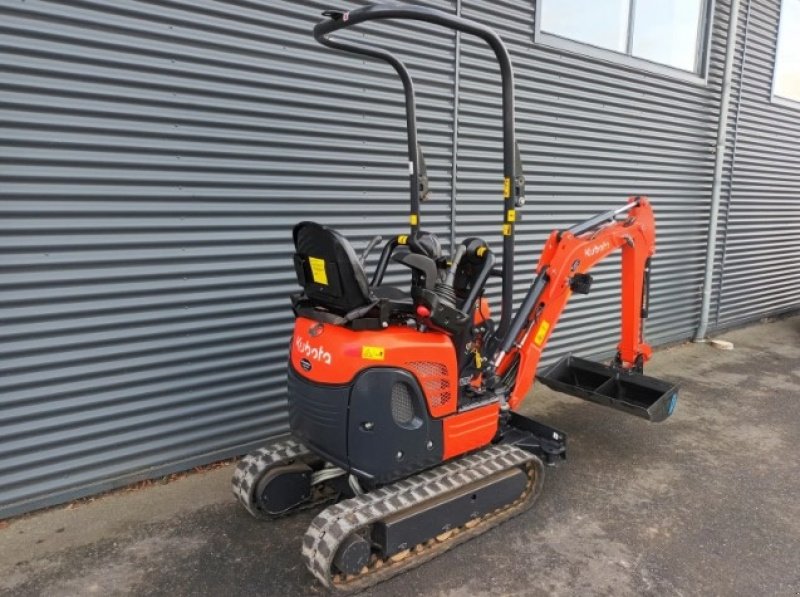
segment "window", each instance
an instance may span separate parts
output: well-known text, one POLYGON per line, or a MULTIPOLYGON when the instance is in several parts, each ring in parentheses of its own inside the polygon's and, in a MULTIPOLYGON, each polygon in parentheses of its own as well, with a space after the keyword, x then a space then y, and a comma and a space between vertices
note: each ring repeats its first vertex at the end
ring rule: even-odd
POLYGON ((778 40, 773 83, 773 96, 779 98, 800 102, 800 0, 783 0, 781 9, 778 40))
MULTIPOLYGON (((627 63, 646 67, 651 63, 661 73, 661 66, 695 75, 703 75, 705 56, 708 7, 708 0, 537 0, 537 41, 570 49, 580 50, 579 43, 598 49, 590 52, 627 63)), ((800 4, 800 0, 791 1, 800 4)))
POLYGON ((619 52, 626 52, 628 35, 629 0, 543 0, 541 14, 541 31, 619 52))

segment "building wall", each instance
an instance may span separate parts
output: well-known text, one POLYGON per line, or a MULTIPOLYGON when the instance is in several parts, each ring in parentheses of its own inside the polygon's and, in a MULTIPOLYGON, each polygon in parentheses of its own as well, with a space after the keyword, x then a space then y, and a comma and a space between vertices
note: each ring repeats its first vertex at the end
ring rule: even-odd
MULTIPOLYGON (((341 229, 360 250, 373 235, 403 232, 408 212, 402 86, 387 66, 329 51, 314 42, 310 30, 329 2, 279 0, 268 2, 104 0, 0 0, 0 182, 0 307, 4 324, 0 329, 0 517, 245 452, 285 429, 284 364, 291 325, 288 294, 296 288, 291 267, 291 227, 301 219, 315 219, 341 229)), ((533 2, 430 0, 429 5, 490 23, 508 43, 517 69, 518 130, 528 184, 528 200, 518 232, 519 299, 522 295, 547 232, 621 203, 629 193, 651 194, 657 214, 658 238, 648 338, 656 344, 689 338, 698 319, 706 240, 727 2, 716 1, 709 84, 688 83, 533 44, 533 2)), ((380 24, 367 38, 394 47, 408 62, 418 88, 421 136, 434 196, 423 208, 423 224, 447 241, 452 232, 498 240, 501 215, 499 76, 487 53, 475 41, 457 36, 425 25, 380 24), (453 222, 449 203, 455 177, 458 206, 453 222)), ((752 205, 782 206, 788 236, 797 229, 797 188, 775 179, 797 181, 796 122, 786 110, 764 116, 762 84, 771 67, 746 59, 738 146, 724 239, 718 258, 721 322, 737 321, 743 308, 724 298, 736 289, 750 250, 777 251, 752 242, 752 205), (759 124, 766 118, 781 137, 781 161, 759 159, 759 124)), ((613 353, 618 326, 618 262, 599 268, 591 297, 577 297, 555 334, 548 360, 573 349, 586 356, 613 353)), ((777 2, 754 8, 750 26, 766 49, 777 2)), ((746 318, 781 310, 798 302, 795 283, 786 299, 745 303, 746 318)), ((800 276, 797 259, 788 265, 792 276, 800 276)))
MULTIPOLYGON (((127 482, 239 454, 286 430, 285 362, 291 326, 289 294, 297 289, 291 264, 291 227, 301 219, 317 219, 339 228, 360 248, 375 234, 396 234, 408 221, 404 112, 400 82, 386 66, 343 56, 317 45, 310 31, 329 2, 147 2, 138 0, 65 2, 0 0, 1 43, 0 240, 3 256, 0 265, 0 413, 0 516, 107 489, 127 482)), ((448 238, 452 143, 454 35, 418 26, 386 35, 415 65, 428 166, 439 201, 426 211, 429 228, 448 238)), ((431 4, 449 10, 449 2, 431 4)))
MULTIPOLYGON (((517 229, 518 269, 523 272, 518 289, 521 299, 547 235, 555 228, 564 228, 595 213, 621 206, 629 194, 651 195, 657 222, 657 252, 652 265, 652 310, 647 326, 647 338, 656 344, 689 338, 696 327, 700 308, 710 201, 727 6, 717 2, 708 83, 692 83, 534 44, 534 2, 463 0, 463 16, 491 22, 509 46, 516 69, 517 125, 527 184, 528 201, 517 229)), ((497 181, 501 170, 499 148, 499 72, 478 42, 464 38, 461 68, 461 100, 459 109, 458 182, 459 199, 457 225, 458 232, 497 239, 497 181)), ((612 259, 597 269, 591 296, 575 296, 548 345, 550 358, 569 351, 592 355, 613 353, 619 330, 619 261, 612 259)))
POLYGON ((739 22, 738 47, 728 140, 726 179, 722 197, 719 243, 716 267, 716 301, 712 323, 720 327, 730 327, 774 313, 797 309, 800 304, 800 155, 800 104, 791 107, 770 101, 781 0, 743 0, 739 22))

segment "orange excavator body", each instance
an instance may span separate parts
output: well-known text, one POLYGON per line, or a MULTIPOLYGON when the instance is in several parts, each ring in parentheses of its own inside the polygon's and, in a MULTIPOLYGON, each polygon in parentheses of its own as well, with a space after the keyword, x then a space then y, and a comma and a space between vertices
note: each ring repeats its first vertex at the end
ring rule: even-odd
MULTIPOLYGON (((299 375, 313 383, 333 385, 352 384, 359 374, 372 368, 396 368, 410 372, 422 388, 429 418, 442 421, 443 437, 442 459, 447 460, 490 444, 498 432, 500 404, 496 402, 459 411, 458 359, 452 336, 442 331, 397 325, 378 330, 354 330, 347 327, 322 323, 308 318, 297 317, 290 352, 290 365, 299 375)), ((508 396, 508 407, 516 410, 530 390, 542 352, 573 292, 570 282, 576 274, 583 275, 616 250, 622 250, 621 339, 618 346, 621 363, 626 368, 650 359, 652 350, 642 339, 642 311, 645 298, 645 265, 654 252, 655 228, 652 210, 646 197, 637 197, 625 220, 610 222, 588 234, 578 234, 553 232, 546 243, 536 269, 537 275, 547 271, 549 281, 521 334, 496 368, 501 376, 517 360, 516 384, 508 396)), ((491 314, 487 298, 481 296, 474 311, 473 323, 476 327, 488 320, 491 314)))
POLYGON ((655 422, 665 420, 674 411, 678 390, 673 384, 644 375, 642 368, 653 352, 643 337, 643 321, 648 317, 650 260, 655 248, 655 222, 648 198, 632 196, 624 207, 601 213, 549 236, 523 300, 515 304, 515 230, 522 216, 526 184, 514 120, 514 78, 510 55, 499 35, 485 24, 428 7, 396 4, 362 6, 352 11, 327 10, 313 35, 322 45, 386 63, 399 75, 405 94, 410 231, 388 239, 368 279, 366 266, 371 249, 383 241, 378 235, 365 246, 360 258, 344 235, 323 224, 305 221, 293 227, 294 268, 301 291, 291 297, 295 318, 287 375, 290 439, 278 441, 245 457, 238 465, 231 485, 240 502, 255 516, 273 518, 332 500, 338 502, 322 510, 312 521, 301 545, 306 566, 327 588, 351 594, 404 571, 530 508, 541 491, 545 467, 566 459, 566 434, 518 412, 535 379, 551 388, 655 422), (333 35, 342 29, 389 19, 413 20, 446 27, 484 40, 498 60, 502 91, 502 179, 498 178, 498 195, 502 188, 502 224, 498 216, 498 253, 482 238, 449 239, 449 255, 436 235, 422 228, 420 207, 429 195, 429 181, 417 130, 415 93, 410 71, 396 55, 356 37, 333 35), (542 354, 571 295, 590 293, 593 267, 618 249, 622 253, 621 332, 615 360, 605 365, 568 354, 542 372, 537 372, 542 354), (391 262, 409 268, 400 287, 383 281, 391 262), (488 298, 499 285, 499 317, 492 317, 488 298))

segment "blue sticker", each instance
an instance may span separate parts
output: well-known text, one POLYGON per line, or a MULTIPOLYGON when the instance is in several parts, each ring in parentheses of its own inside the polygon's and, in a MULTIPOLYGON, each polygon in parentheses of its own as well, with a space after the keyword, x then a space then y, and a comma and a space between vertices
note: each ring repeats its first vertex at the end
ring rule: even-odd
POLYGON ((670 399, 670 400, 668 408, 668 416, 672 414, 676 406, 678 395, 677 397, 677 393, 674 393, 670 399))

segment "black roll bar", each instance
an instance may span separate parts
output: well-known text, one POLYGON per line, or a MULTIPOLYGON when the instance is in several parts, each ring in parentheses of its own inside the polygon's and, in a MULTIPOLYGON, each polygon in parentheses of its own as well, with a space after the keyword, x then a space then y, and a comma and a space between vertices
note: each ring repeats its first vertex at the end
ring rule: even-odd
MULTIPOLYGON (((416 216, 411 218, 411 233, 407 244, 418 252, 424 252, 417 248, 417 239, 420 228, 420 204, 425 197, 422 193, 423 189, 427 192, 428 187, 426 170, 422 153, 418 139, 415 93, 413 81, 407 68, 396 56, 385 50, 347 41, 336 40, 324 35, 317 35, 315 27, 315 38, 322 44, 332 48, 363 55, 385 61, 393 67, 402 81, 405 99, 407 138, 409 166, 409 175, 411 211, 416 216)), ((322 13, 332 19, 341 19, 345 13, 340 11, 328 10, 322 13)))
MULTIPOLYGON (((400 19, 424 21, 477 36, 485 40, 494 52, 499 64, 502 83, 502 89, 504 204, 503 233, 502 284, 501 318, 497 333, 499 338, 505 336, 510 325, 513 305, 515 208, 518 204, 522 182, 515 158, 516 147, 514 113, 514 77, 509 53, 500 37, 490 28, 485 25, 435 9, 425 7, 376 4, 346 12, 330 11, 322 14, 330 17, 314 26, 314 38, 324 45, 371 56, 387 61, 393 66, 403 80, 407 106, 407 120, 409 120, 409 95, 411 99, 413 122, 409 122, 409 157, 413 165, 417 152, 416 142, 412 145, 411 134, 416 139, 416 121, 413 103, 413 85, 407 70, 396 58, 387 52, 347 42, 333 41, 328 36, 336 31, 372 20, 400 19)), ((415 180, 411 197, 411 209, 412 239, 417 236, 419 216, 419 181, 415 180)), ((413 170, 418 174, 418 160, 413 170)))

